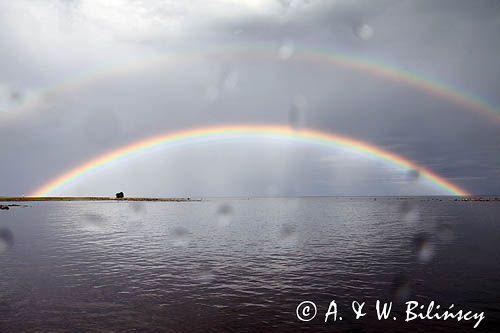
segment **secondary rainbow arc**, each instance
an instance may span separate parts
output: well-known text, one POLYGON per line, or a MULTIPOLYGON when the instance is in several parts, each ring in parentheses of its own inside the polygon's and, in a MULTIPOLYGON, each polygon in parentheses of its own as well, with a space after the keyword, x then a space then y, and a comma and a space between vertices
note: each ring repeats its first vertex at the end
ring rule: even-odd
MULTIPOLYGON (((433 78, 427 77, 396 66, 351 54, 321 49, 309 48, 299 49, 286 61, 301 61, 336 66, 369 75, 417 89, 431 95, 485 116, 500 124, 500 110, 478 97, 460 90, 433 78)), ((182 52, 149 57, 135 61, 131 61, 123 65, 102 70, 67 81, 47 89, 37 97, 29 99, 18 107, 10 110, 8 114, 34 109, 41 107, 46 103, 46 96, 68 93, 72 91, 78 90, 96 83, 126 75, 129 73, 180 61, 191 61, 195 59, 203 59, 207 57, 219 57, 225 59, 239 59, 244 58, 255 59, 280 60, 277 56, 276 45, 264 43, 247 46, 239 45, 219 48, 215 50, 182 52)))
POLYGON ((371 144, 345 136, 312 129, 294 129, 288 126, 272 125, 222 125, 196 128, 163 134, 147 138, 111 151, 95 158, 65 173, 35 190, 30 196, 38 197, 49 196, 54 192, 72 183, 78 179, 108 164, 134 154, 163 145, 192 141, 203 138, 220 138, 236 136, 241 137, 272 137, 286 139, 291 139, 346 148, 381 161, 387 162, 404 170, 417 170, 423 178, 428 180, 437 187, 452 195, 462 196, 469 195, 467 191, 427 168, 396 154, 371 144))

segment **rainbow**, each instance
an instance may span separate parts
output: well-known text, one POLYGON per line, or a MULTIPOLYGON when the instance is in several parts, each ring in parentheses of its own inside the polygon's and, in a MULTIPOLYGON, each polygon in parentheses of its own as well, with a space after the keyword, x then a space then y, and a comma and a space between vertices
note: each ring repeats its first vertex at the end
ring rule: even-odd
MULTIPOLYGON (((303 62, 334 66, 369 75, 419 90, 433 96, 447 101, 466 109, 485 116, 500 124, 500 110, 490 105, 482 99, 431 78, 407 70, 397 66, 362 58, 358 56, 329 50, 322 50, 312 48, 298 49, 286 62, 303 62)), ((243 59, 273 61, 284 61, 277 56, 276 45, 267 43, 262 43, 249 46, 238 45, 218 48, 217 50, 180 52, 147 57, 143 59, 136 60, 111 68, 107 67, 101 70, 88 75, 81 76, 46 89, 13 109, 1 112, 0 115, 13 115, 20 114, 25 111, 42 108, 46 105, 48 97, 61 95, 80 90, 102 81, 125 76, 131 73, 176 63, 190 61, 209 59, 238 60, 243 59)))
POLYGON ((190 142, 202 139, 229 139, 252 138, 291 139, 304 142, 345 148, 396 166, 404 170, 416 170, 423 177, 447 193, 460 196, 468 195, 467 191, 452 183, 441 176, 426 168, 400 156, 368 143, 344 136, 311 129, 295 129, 286 126, 272 125, 222 125, 224 126, 204 127, 191 129, 159 135, 144 139, 109 152, 87 162, 67 172, 37 189, 30 196, 38 197, 49 196, 54 192, 72 183, 78 179, 113 162, 118 161, 135 154, 147 151, 162 145, 172 145, 177 143, 190 142))

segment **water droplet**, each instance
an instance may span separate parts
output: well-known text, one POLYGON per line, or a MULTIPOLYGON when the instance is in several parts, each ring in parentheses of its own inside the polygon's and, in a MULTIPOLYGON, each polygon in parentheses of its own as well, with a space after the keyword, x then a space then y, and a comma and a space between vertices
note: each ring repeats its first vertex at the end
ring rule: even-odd
POLYGON ((448 223, 443 223, 439 223, 439 224, 437 228, 437 237, 442 241, 447 242, 453 239, 454 238, 454 234, 453 229, 448 223))
POLYGON ((286 224, 285 224, 281 226, 280 233, 280 238, 283 239, 287 239, 292 238, 296 236, 296 229, 294 226, 286 224))
POLYGON ((237 86, 239 78, 239 76, 238 72, 234 71, 231 71, 225 76, 223 84, 225 89, 227 90, 231 90, 235 88, 237 86))
POLYGON ((99 224, 105 221, 107 219, 101 215, 93 213, 87 213, 83 215, 84 219, 88 222, 96 224, 99 224))
POLYGON ((15 91, 12 91, 10 96, 11 100, 17 102, 22 101, 23 97, 24 97, 21 91, 13 90, 15 91))
POLYGON ((404 199, 401 203, 399 209, 399 210, 401 214, 401 219, 407 223, 410 224, 414 224, 418 222, 420 218, 420 212, 417 208, 416 206, 417 206, 415 202, 410 200, 411 199, 404 199))
POLYGON ((129 203, 130 208, 136 213, 141 213, 145 212, 145 206, 143 202, 137 201, 133 201, 129 203))
POLYGON ((429 235, 425 233, 421 233, 416 235, 414 239, 414 243, 416 248, 416 252, 419 262, 424 263, 428 262, 433 258, 434 254, 434 246, 430 240, 429 235))
POLYGON ((416 224, 420 219, 420 211, 416 209, 414 209, 405 214, 404 217, 404 221, 408 224, 416 224))
POLYGON ((99 214, 93 213, 86 213, 82 216, 84 221, 83 228, 90 231, 97 231, 101 230, 106 219, 105 217, 99 214))
POLYGON ((219 95, 219 90, 216 86, 210 85, 212 86, 208 86, 205 91, 205 99, 210 102, 214 102, 218 99, 219 95))
POLYGON ((173 241, 173 245, 179 247, 184 247, 188 245, 191 239, 191 234, 189 230, 187 228, 179 226, 180 227, 176 227, 172 230, 171 234, 173 241))
POLYGON ((407 179, 410 181, 415 181, 419 179, 420 175, 420 174, 419 170, 412 169, 407 171, 407 179))
POLYGON ((225 227, 231 224, 233 218, 234 212, 232 206, 226 203, 223 203, 217 210, 217 226, 221 227, 225 227))
POLYGON ((305 115, 305 110, 307 102, 305 98, 302 96, 297 96, 292 103, 289 110, 288 117, 289 123, 292 128, 297 129, 303 126, 305 115))
POLYGON ((284 224, 280 227, 279 234, 279 239, 281 242, 281 244, 289 248, 293 248, 297 245, 298 239, 298 234, 295 226, 288 224, 284 224))
POLYGON ((208 283, 212 282, 215 278, 215 274, 209 269, 201 269, 198 273, 198 274, 194 276, 194 280, 195 280, 201 283, 208 283))
POLYGON ((397 301, 403 303, 410 299, 411 293, 411 288, 412 284, 409 278, 404 275, 398 275, 394 280, 392 289, 393 291, 393 299, 397 301))
POLYGON ((12 233, 9 229, 5 228, 0 228, 0 253, 1 253, 7 250, 13 246, 14 242, 14 238, 12 233))
POLYGON ((367 24, 360 24, 362 25, 357 25, 354 29, 354 31, 357 37, 363 40, 367 40, 371 39, 374 35, 375 32, 374 31, 373 27, 367 24))
POLYGON ((283 60, 287 60, 291 58, 293 55, 295 51, 295 48, 292 42, 288 41, 286 42, 284 42, 280 47, 278 51, 278 57, 283 60))

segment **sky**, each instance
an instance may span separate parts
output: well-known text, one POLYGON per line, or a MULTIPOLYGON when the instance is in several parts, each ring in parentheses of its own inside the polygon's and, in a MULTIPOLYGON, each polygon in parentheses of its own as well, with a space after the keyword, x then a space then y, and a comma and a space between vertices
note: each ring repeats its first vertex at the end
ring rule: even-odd
MULTIPOLYGON (((412 160, 475 194, 500 194, 500 177, 500 5, 499 1, 424 0, 420 1, 294 0, 265 0, 229 1, 118 0, 0 1, 0 196, 27 195, 56 177, 104 153, 151 136, 198 127, 233 124, 276 124, 343 135, 360 140, 412 160), (401 69, 453 89, 469 100, 481 101, 491 110, 490 114, 477 113, 471 107, 401 82, 353 69, 315 60, 310 54, 336 55, 401 69)), ((179 146, 165 146, 112 163, 56 191, 52 195, 112 195, 120 190, 131 196, 253 196, 445 194, 426 180, 391 165, 346 149, 259 138, 250 140, 195 141, 179 146)))

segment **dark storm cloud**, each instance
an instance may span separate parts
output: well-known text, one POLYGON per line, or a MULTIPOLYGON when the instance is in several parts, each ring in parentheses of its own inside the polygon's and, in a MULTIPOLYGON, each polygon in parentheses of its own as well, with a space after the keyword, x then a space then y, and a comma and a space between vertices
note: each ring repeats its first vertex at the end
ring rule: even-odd
MULTIPOLYGON (((262 41, 271 45, 266 51, 277 58, 266 61, 242 57, 181 59, 173 65, 134 71, 130 70, 73 91, 52 95, 44 105, 0 124, 0 137, 2 141, 0 174, 13 176, 0 179, 1 195, 26 193, 53 176, 98 154, 148 136, 182 128, 223 123, 290 123, 290 111, 297 109, 297 100, 301 100, 300 125, 343 134, 377 144, 429 167, 475 193, 498 193, 500 189, 500 126, 467 109, 406 86, 368 75, 324 65, 294 62, 294 53, 309 48, 333 50, 399 66, 411 72, 422 73, 483 97, 493 105, 499 105, 500 69, 500 5, 495 1, 305 1, 252 2, 248 7, 231 4, 214 6, 203 3, 183 8, 163 3, 116 1, 122 5, 109 13, 100 5, 75 1, 61 6, 51 2, 17 5, 2 4, 3 14, 0 24, 0 47, 5 51, 0 59, 0 92, 16 93, 23 98, 0 100, 0 109, 14 109, 49 85, 104 68, 115 68, 129 60, 153 58, 158 55, 180 51, 194 54, 231 45, 253 45, 262 41), (20 8, 30 8, 24 18, 20 8), (284 46, 285 57, 280 58, 280 48, 284 46)), ((299 161, 307 161, 307 154, 301 149, 294 158, 283 157, 283 161, 293 161, 295 168, 284 162, 275 164, 283 176, 277 181, 280 194, 300 194, 300 187, 309 194, 341 194, 321 185, 334 179, 323 179, 324 169, 299 161), (317 177, 306 184, 293 180, 312 173, 317 177)), ((366 193, 372 186, 392 194, 392 187, 380 187, 374 176, 379 171, 343 170, 350 178, 364 172, 374 179, 352 189, 343 183, 343 193, 366 193)), ((226 189, 237 187, 232 193, 260 193, 249 181, 233 175, 226 189)), ((196 172, 198 162, 185 157, 185 175, 196 172)), ((162 166, 158 165, 154 171, 138 171, 144 179, 148 173, 161 174, 162 166)), ((180 182, 173 187, 180 193, 189 194, 188 188, 180 182)), ((245 167, 236 160, 228 168, 245 167)), ((134 180, 134 186, 141 188, 141 180, 134 180)), ((263 162, 263 170, 273 167, 263 162)))

